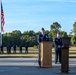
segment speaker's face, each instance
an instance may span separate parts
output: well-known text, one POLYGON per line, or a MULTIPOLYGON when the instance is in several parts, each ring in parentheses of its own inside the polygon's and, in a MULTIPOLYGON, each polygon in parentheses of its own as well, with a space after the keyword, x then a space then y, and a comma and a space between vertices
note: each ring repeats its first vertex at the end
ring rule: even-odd
POLYGON ((41 33, 44 34, 45 32, 45 30, 41 30, 41 33))
POLYGON ((60 34, 57 33, 57 37, 60 37, 60 34))

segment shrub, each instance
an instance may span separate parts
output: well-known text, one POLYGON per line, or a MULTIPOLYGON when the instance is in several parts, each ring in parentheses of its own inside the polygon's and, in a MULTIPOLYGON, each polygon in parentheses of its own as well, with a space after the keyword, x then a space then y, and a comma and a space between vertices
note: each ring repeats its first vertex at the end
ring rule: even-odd
POLYGON ((37 49, 39 47, 36 45, 34 45, 34 49, 37 49))

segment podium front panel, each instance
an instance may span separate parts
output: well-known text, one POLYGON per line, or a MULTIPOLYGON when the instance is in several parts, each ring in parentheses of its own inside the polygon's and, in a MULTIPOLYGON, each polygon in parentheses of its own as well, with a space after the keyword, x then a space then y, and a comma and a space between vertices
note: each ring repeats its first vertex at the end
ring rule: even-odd
POLYGON ((43 42, 39 45, 41 45, 41 52, 40 50, 41 54, 40 52, 41 56, 41 67, 52 67, 52 46, 51 42, 43 42))
POLYGON ((69 48, 62 48, 62 61, 61 68, 61 72, 68 72, 69 68, 69 48))

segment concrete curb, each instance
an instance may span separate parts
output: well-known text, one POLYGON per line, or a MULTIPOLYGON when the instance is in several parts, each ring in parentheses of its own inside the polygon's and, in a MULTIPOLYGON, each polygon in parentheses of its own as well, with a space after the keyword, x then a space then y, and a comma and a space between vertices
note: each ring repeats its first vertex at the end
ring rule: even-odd
POLYGON ((39 58, 36 56, 0 56, 0 58, 39 58))

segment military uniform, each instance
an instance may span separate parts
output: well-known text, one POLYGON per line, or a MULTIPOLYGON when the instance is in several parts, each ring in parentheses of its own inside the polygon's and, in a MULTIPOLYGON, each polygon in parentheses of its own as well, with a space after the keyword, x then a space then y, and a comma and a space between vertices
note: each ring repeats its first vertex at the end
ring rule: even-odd
POLYGON ((14 53, 16 53, 16 45, 14 43, 13 50, 14 48, 14 53))
POLYGON ((41 64, 40 57, 41 59, 40 54, 40 43, 44 41, 49 41, 48 35, 46 34, 41 34, 41 32, 38 36, 37 40, 38 42, 38 52, 39 50, 38 57, 38 63, 40 67, 41 65, 41 64))
POLYGON ((55 51, 55 63, 59 62, 58 61, 58 57, 59 57, 59 61, 61 64, 61 56, 62 44, 62 39, 63 38, 59 37, 54 39, 55 51))
POLYGON ((22 53, 22 45, 20 43, 20 53, 22 53))
POLYGON ((1 45, 1 53, 5 53, 3 51, 3 45, 1 45))
POLYGON ((29 54, 28 53, 28 45, 27 43, 25 47, 26 49, 25 53, 29 54))
POLYGON ((11 54, 11 46, 12 45, 8 44, 7 49, 7 53, 10 54, 11 54))

